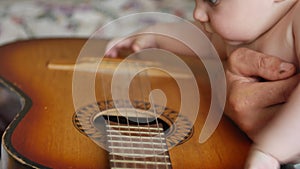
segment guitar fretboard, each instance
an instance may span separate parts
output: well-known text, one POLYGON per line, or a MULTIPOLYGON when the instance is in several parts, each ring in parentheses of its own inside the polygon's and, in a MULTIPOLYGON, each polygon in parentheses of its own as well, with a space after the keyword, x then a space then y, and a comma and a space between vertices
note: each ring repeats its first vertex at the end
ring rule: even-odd
POLYGON ((133 168, 138 169, 154 168, 165 169, 170 169, 172 168, 164 133, 162 127, 154 125, 142 126, 122 125, 109 123, 106 125, 108 146, 110 150, 110 163, 111 169, 129 169, 133 168))

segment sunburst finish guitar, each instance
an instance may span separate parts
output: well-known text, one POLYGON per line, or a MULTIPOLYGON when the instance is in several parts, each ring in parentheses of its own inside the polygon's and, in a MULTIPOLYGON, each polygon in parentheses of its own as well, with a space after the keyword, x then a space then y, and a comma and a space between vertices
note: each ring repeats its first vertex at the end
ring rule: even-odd
MULTIPOLYGON (((200 109, 194 125, 190 122, 188 117, 177 114, 180 108, 180 92, 173 78, 157 73, 151 73, 134 78, 129 89, 130 101, 117 100, 118 104, 123 106, 122 110, 117 109, 109 88, 111 73, 110 69, 121 62, 121 59, 106 59, 101 63, 106 71, 96 73, 95 92, 96 102, 83 102, 81 107, 74 109, 72 90, 74 64, 79 53, 86 40, 82 39, 45 39, 39 40, 20 41, 0 47, 0 73, 2 90, 7 90, 18 98, 17 106, 18 112, 16 116, 4 132, 2 140, 2 158, 3 168, 60 168, 65 169, 70 168, 75 169, 124 168, 162 168, 185 169, 242 169, 251 143, 248 138, 227 118, 223 117, 218 127, 212 136, 205 143, 199 144, 199 135, 205 121, 210 104, 210 85, 204 68, 193 61, 191 66, 196 77, 199 88, 201 99, 200 109), (153 112, 148 95, 150 90, 160 88, 165 93, 167 102, 165 108, 158 114, 153 112), (141 89, 136 86, 144 86, 148 86, 141 89), (127 106, 132 104, 134 108, 127 106), (152 76, 150 80, 145 79, 152 76)), ((9 109, 0 111, 3 114, 11 114, 15 112, 9 109)), ((88 67, 84 63, 82 70, 89 76, 88 67)), ((106 42, 101 40, 98 47, 104 49, 106 42)))

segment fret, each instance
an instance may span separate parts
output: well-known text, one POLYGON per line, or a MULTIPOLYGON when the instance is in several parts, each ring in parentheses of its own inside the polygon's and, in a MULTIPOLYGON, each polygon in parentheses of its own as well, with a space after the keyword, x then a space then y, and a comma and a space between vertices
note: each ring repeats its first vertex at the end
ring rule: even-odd
POLYGON ((158 165, 171 165, 171 163, 169 162, 159 162, 145 161, 135 161, 131 160, 133 161, 127 160, 111 160, 111 162, 119 163, 123 163, 125 164, 130 163, 143 164, 158 165))
MULTIPOLYGON (((110 169, 132 169, 132 168, 124 167, 113 167, 110 169)), ((145 169, 143 168, 134 168, 135 169, 145 169)))
MULTIPOLYGON (((137 154, 137 156, 135 156, 140 158, 140 154, 146 154, 144 155, 149 156, 157 154, 162 154, 165 152, 163 151, 151 150, 147 150, 139 149, 141 150, 133 149, 116 149, 112 150, 113 152, 114 153, 121 153, 128 154, 126 153, 133 154, 137 154)), ((121 156, 125 158, 127 156, 121 156)), ((154 156, 153 156, 154 158, 156 157, 154 156)), ((112 155, 114 155, 113 153, 112 155)))
MULTIPOLYGON (((132 168, 124 167, 113 167, 110 169, 132 169, 132 168)), ((135 169, 145 169, 143 168, 134 168, 135 169)))
MULTIPOLYGON (((111 142, 112 141, 108 141, 109 144, 118 144, 117 141, 122 144, 123 142, 123 144, 133 142, 133 143, 136 142, 146 142, 153 143, 155 144, 151 144, 155 146, 156 144, 160 144, 161 145, 166 143, 167 142, 163 139, 153 139, 145 137, 144 138, 138 137, 132 138, 134 137, 108 137, 107 135, 108 140, 114 140, 111 142)), ((144 144, 146 146, 150 144, 144 144)))
POLYGON ((144 144, 135 142, 130 143, 132 142, 123 142, 119 141, 121 142, 109 142, 109 145, 117 146, 126 147, 137 147, 152 148, 150 149, 157 148, 163 148, 167 149, 167 147, 166 143, 156 142, 154 143, 156 144, 149 142, 148 144, 144 144))
POLYGON ((149 127, 137 126, 131 126, 121 125, 117 125, 109 124, 111 125, 106 125, 106 127, 111 128, 130 129, 145 130, 151 130, 160 131, 164 131, 162 130, 164 129, 155 127, 147 126, 149 127))
POLYGON ((138 157, 130 156, 132 157, 122 156, 114 156, 114 159, 113 160, 131 161, 145 161, 143 162, 147 161, 154 162, 166 163, 166 162, 170 163, 170 161, 165 160, 168 158, 160 157, 138 157))
MULTIPOLYGON (((136 166, 130 167, 121 167, 123 166, 117 167, 111 167, 111 169, 149 169, 147 168, 157 169, 157 166, 153 165, 151 166, 143 167, 145 166, 137 167, 136 166)), ((172 169, 170 165, 166 166, 161 167, 160 165, 159 169, 172 169)))
POLYGON ((130 141, 122 140, 109 140, 107 141, 111 143, 115 143, 130 144, 135 144, 150 145, 154 145, 167 146, 165 142, 145 142, 138 140, 140 141, 132 141, 128 140, 130 141))
POLYGON ((163 151, 163 152, 168 150, 166 149, 160 148, 162 149, 156 148, 152 148, 138 147, 128 147, 114 146, 109 146, 109 148, 114 149, 125 150, 129 149, 130 150, 134 150, 132 151, 136 150, 140 150, 151 151, 163 151))
POLYGON ((146 135, 144 134, 153 135, 164 135, 164 133, 154 132, 148 131, 150 132, 144 131, 135 131, 129 130, 131 131, 125 130, 107 130, 107 132, 112 133, 120 133, 129 134, 133 134, 146 135))
POLYGON ((169 157, 168 155, 152 154, 146 154, 142 153, 144 154, 140 154, 134 153, 136 154, 130 153, 110 153, 110 155, 122 156, 131 157, 138 157, 136 158, 142 157, 146 157, 144 158, 150 157, 165 158, 169 158, 169 157))
POLYGON ((110 137, 114 137, 121 138, 121 139, 123 138, 127 138, 131 139, 129 138, 138 139, 153 140, 151 139, 156 140, 165 140, 165 138, 155 137, 151 137, 147 136, 149 137, 145 136, 134 136, 120 135, 113 135, 109 134, 106 136, 110 137))

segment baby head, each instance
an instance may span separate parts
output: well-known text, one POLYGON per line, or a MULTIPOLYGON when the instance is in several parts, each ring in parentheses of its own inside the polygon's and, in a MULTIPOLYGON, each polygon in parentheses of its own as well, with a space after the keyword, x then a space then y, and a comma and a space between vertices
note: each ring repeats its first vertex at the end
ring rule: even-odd
POLYGON ((234 44, 248 43, 251 42, 268 30, 275 24, 279 21, 279 20, 290 8, 298 0, 196 0, 196 5, 194 11, 194 19, 203 23, 207 31, 216 33, 224 39, 227 43, 234 44))

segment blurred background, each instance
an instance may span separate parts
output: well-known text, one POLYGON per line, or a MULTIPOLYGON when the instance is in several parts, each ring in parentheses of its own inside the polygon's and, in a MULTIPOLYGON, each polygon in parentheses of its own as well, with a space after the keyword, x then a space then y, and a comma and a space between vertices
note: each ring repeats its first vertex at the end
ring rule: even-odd
MULTIPOLYGON (((120 17, 141 12, 160 12, 172 14, 188 20, 192 19, 194 0, 63 0, 65 1, 57 0, 0 0, 0 45, 6 44, 15 41, 24 39, 37 38, 62 37, 89 37, 94 32, 102 26, 120 17)), ((119 36, 121 31, 126 31, 126 26, 121 26, 122 29, 112 30, 104 35, 109 38, 119 36)), ((130 23, 139 26, 148 24, 155 21, 145 19, 141 21, 135 21, 138 23, 130 23)))

